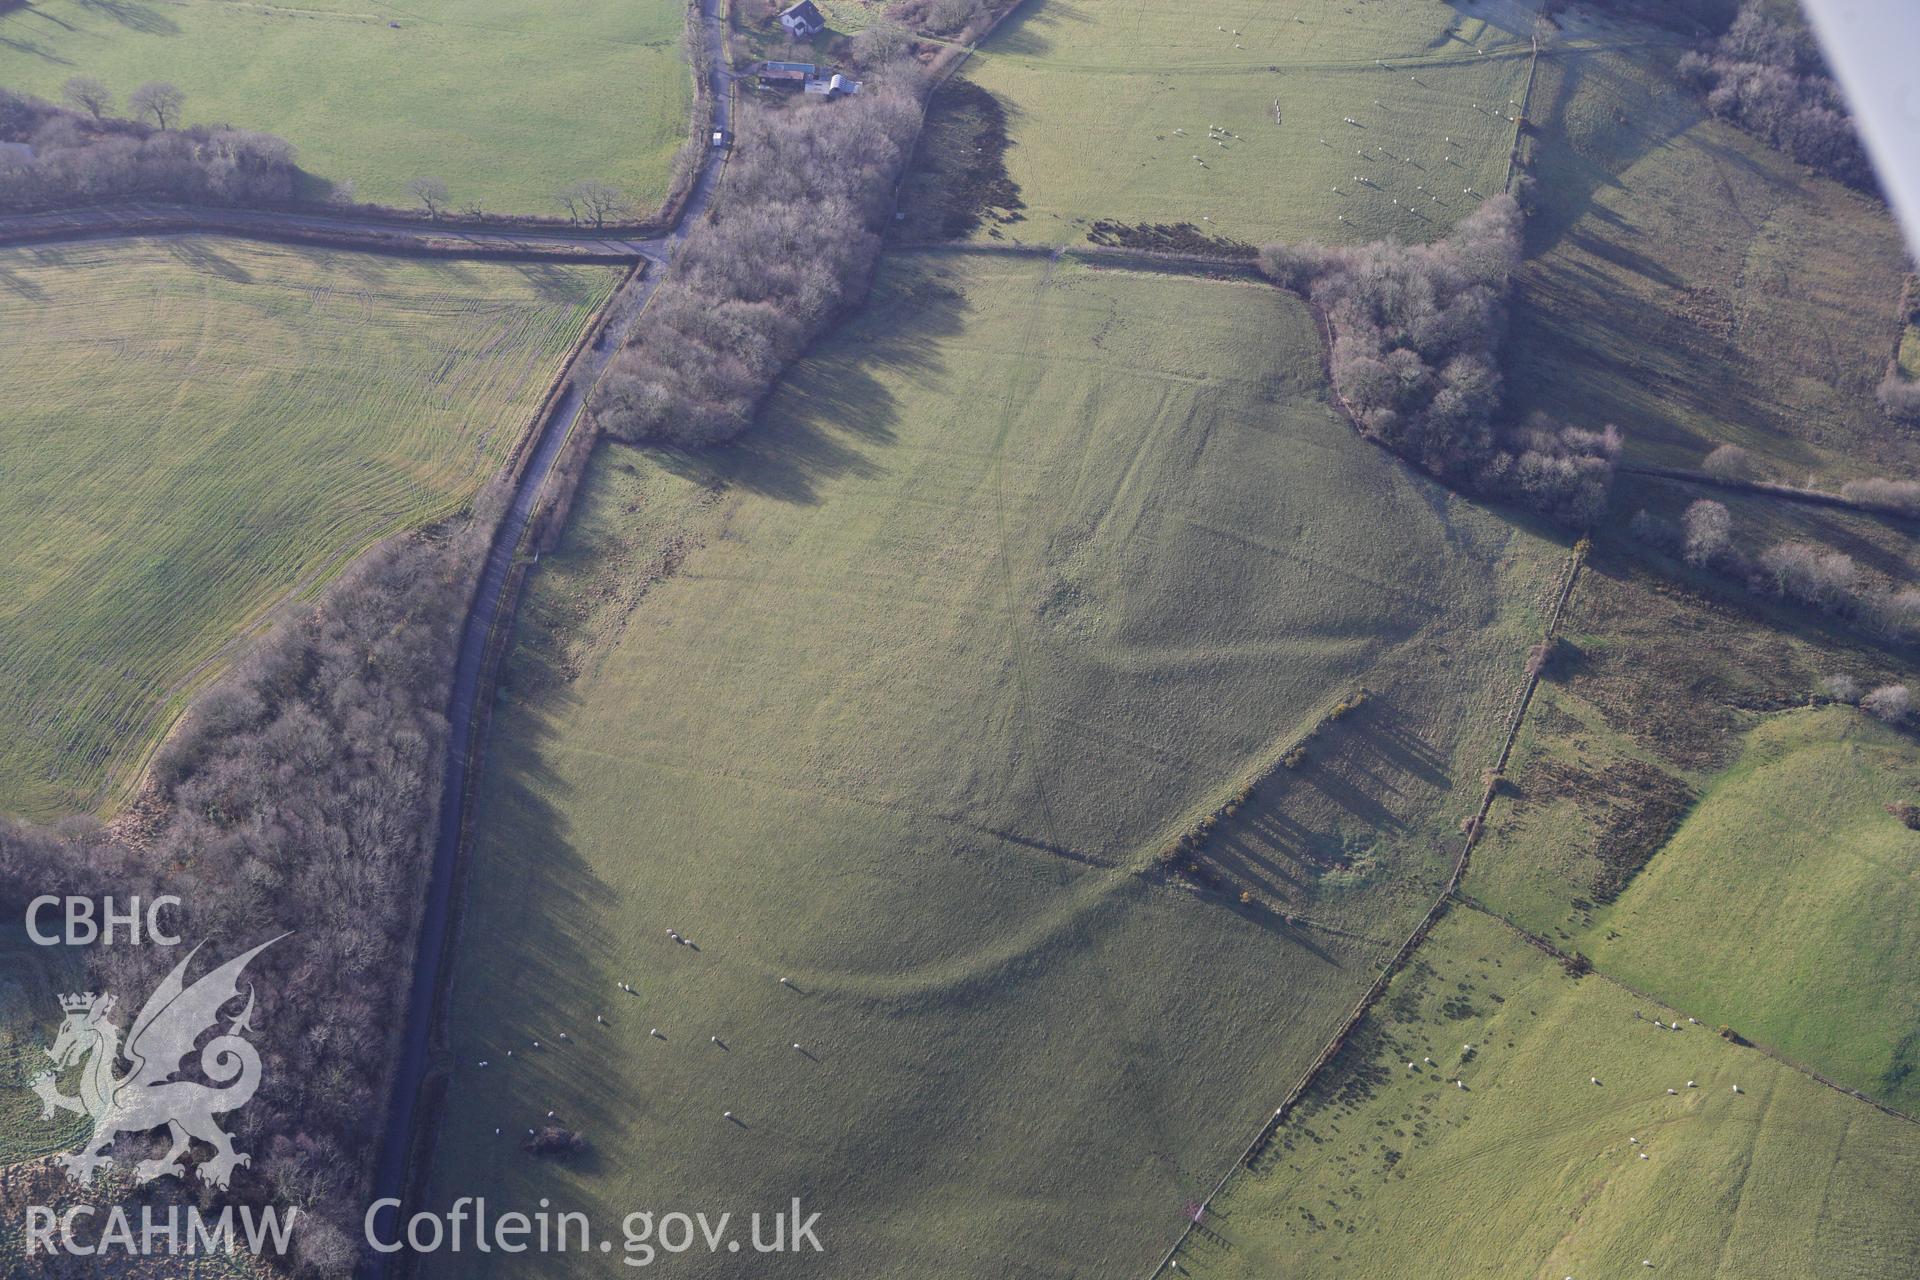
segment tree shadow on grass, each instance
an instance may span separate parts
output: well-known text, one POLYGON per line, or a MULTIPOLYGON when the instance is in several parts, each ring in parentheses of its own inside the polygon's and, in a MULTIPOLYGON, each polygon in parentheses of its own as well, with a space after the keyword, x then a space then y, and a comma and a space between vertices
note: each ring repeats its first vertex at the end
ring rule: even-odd
POLYGON ((7 268, 0 267, 0 288, 32 302, 44 302, 47 298, 47 293, 35 280, 7 268))
POLYGON ((157 8, 124 0, 74 0, 83 10, 105 16, 120 25, 143 34, 170 36, 180 34, 181 29, 175 21, 157 8))
POLYGON ((1027 4, 1003 21, 984 45, 982 51, 992 54, 1037 58, 1048 56, 1055 50, 1057 39, 1063 38, 1068 45, 1074 44, 1073 35, 1059 31, 1066 24, 1091 25, 1096 20, 1084 10, 1065 0, 1048 0, 1043 4, 1027 4))
POLYGON ((213 242, 200 236, 169 240, 168 252, 177 260, 196 270, 217 276, 232 283, 253 284, 256 278, 237 262, 220 254, 211 247, 213 242))
POLYGON ((902 405, 884 375, 945 389, 948 366, 942 344, 963 332, 969 305, 963 293, 942 283, 940 269, 901 267, 897 278, 885 280, 855 320, 821 340, 775 389, 746 433, 730 444, 696 450, 659 449, 653 456, 668 471, 705 485, 732 485, 754 494, 804 506, 820 503, 822 486, 844 478, 874 480, 886 474, 875 453, 896 443, 902 405))

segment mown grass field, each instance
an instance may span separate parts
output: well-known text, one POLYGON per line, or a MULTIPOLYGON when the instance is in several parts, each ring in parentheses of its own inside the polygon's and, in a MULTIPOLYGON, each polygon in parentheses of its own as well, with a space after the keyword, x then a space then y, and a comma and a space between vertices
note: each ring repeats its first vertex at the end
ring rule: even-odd
POLYGON ((607 268, 426 263, 193 237, 0 251, 0 324, 10 336, 0 392, 11 407, 0 456, 0 660, 0 811, 42 818, 103 803, 240 629, 289 592, 312 589, 374 539, 456 508, 489 476, 525 428, 561 357, 618 277, 607 268))
POLYGON ((997 232, 1026 242, 1078 242, 1092 220, 1193 224, 1208 233, 1253 243, 1312 237, 1334 242, 1435 239, 1479 203, 1479 195, 1501 191, 1526 75, 1534 8, 1497 0, 1472 7, 1309 0, 1287 7, 1247 0, 1147 6, 1125 0, 1028 5, 1002 25, 967 65, 967 76, 999 97, 1009 116, 1008 169, 1027 205, 1026 220, 997 232), (1210 125, 1229 131, 1221 146, 1209 138, 1210 125))
MULTIPOLYGON (((788 378, 755 431, 729 450, 692 456, 609 448, 598 455, 567 539, 534 577, 494 729, 453 987, 451 1092, 433 1164, 432 1196, 575 1207, 610 1222, 637 1205, 766 1209, 797 1195, 823 1216, 824 1257, 755 1258, 756 1272, 863 1278, 1118 1274, 1160 1248, 1428 903, 1487 758, 1564 551, 1422 482, 1357 440, 1326 404, 1312 319, 1295 299, 1262 287, 956 255, 890 256, 871 304, 788 378), (1155 850, 1361 682, 1378 695, 1304 773, 1261 905, 1168 882, 1149 869, 1155 850), (551 1110, 589 1137, 589 1154, 555 1164, 520 1153, 517 1142, 551 1110), (1271 901, 1346 923, 1286 925, 1271 901)), ((495 1260, 468 1256, 434 1274, 486 1274, 495 1260)), ((718 1275, 729 1262, 685 1254, 676 1269, 718 1275)), ((552 1274, 587 1273, 598 1259, 548 1257, 552 1274)))
POLYGON ((61 84, 76 73, 99 77, 120 99, 145 80, 168 80, 186 91, 189 122, 220 122, 277 133, 295 145, 303 168, 325 180, 353 182, 358 199, 410 206, 406 183, 424 174, 447 182, 456 208, 559 216, 553 192, 583 177, 611 182, 649 210, 665 196, 673 154, 685 138, 693 88, 680 46, 685 6, 672 0, 600 0, 562 5, 546 0, 420 0, 395 9, 362 0, 327 0, 311 5, 240 4, 217 0, 41 1, 0 11, 0 84, 58 100, 61 84))
POLYGON ((1885 808, 1920 797, 1920 745, 1851 708, 1805 706, 1822 676, 1843 672, 1871 686, 1899 676, 1898 658, 1812 634, 1769 631, 1761 622, 1603 566, 1579 585, 1567 616, 1568 647, 1538 698, 1513 756, 1510 792, 1497 801, 1467 880, 1468 892, 1565 949, 1582 951, 1604 970, 1715 1025, 1727 1024, 1848 1085, 1911 1111, 1920 1103, 1920 987, 1913 970, 1915 894, 1920 892, 1920 837, 1885 808))
POLYGON ((1237 1174, 1179 1258, 1180 1274, 1202 1278, 1463 1275, 1614 1277, 1649 1274, 1697 1280, 1760 1280, 1904 1274, 1920 1250, 1920 1226, 1907 1208, 1920 1173, 1920 1128, 1835 1092, 1757 1051, 1733 1046, 1702 1026, 1662 1031, 1632 1015, 1672 1017, 1597 975, 1574 981, 1556 961, 1481 913, 1458 908, 1449 915, 1252 1171, 1237 1174))
POLYGON ((1628 459, 1691 468, 1719 443, 1742 445, 1771 479, 1831 485, 1866 474, 1910 475, 1920 464, 1920 447, 1912 433, 1892 430, 1872 398, 1896 332, 1905 251, 1883 205, 1805 171, 1760 140, 1709 118, 1669 71, 1684 47, 1671 33, 1620 23, 1580 26, 1541 64, 1530 110, 1541 132, 1530 140, 1537 158, 1528 261, 1520 275, 1509 346, 1509 401, 1522 414, 1535 408, 1588 426, 1616 423, 1626 434, 1628 459))

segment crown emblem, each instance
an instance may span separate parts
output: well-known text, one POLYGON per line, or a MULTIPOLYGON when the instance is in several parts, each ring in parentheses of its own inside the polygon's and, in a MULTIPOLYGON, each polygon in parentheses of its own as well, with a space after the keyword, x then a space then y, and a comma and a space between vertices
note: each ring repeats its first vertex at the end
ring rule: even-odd
POLYGON ((83 994, 71 994, 60 996, 60 1003, 65 1012, 86 1012, 90 1010, 98 998, 97 993, 88 992, 83 994))

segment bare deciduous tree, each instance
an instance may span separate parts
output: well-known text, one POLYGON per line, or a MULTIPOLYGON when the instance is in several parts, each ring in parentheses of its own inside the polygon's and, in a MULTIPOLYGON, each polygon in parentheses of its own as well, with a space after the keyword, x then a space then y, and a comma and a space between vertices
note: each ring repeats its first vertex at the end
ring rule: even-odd
POLYGON ((1821 692, 1836 701, 1851 704, 1859 701, 1861 694, 1859 683, 1852 677, 1841 673, 1825 677, 1821 683, 1821 692))
POLYGON ((450 193, 446 183, 437 177, 421 176, 410 180, 407 185, 408 192, 423 204, 430 217, 437 218, 440 212, 450 201, 450 193))
POLYGON ((616 188, 602 181, 587 179, 569 184, 557 193, 557 198, 572 221, 588 221, 597 229, 602 227, 609 221, 632 215, 633 207, 631 200, 616 188))
POLYGON ((1908 687, 1902 683, 1877 687, 1860 699, 1860 707, 1890 724, 1897 724, 1906 720, 1912 710, 1912 700, 1908 687))
POLYGON ((884 16, 855 35, 851 43, 851 56, 854 62, 863 67, 871 67, 888 62, 904 53, 912 39, 912 33, 904 24, 884 16))
POLYGON ((63 100, 74 109, 87 112, 97 122, 112 111, 113 94, 102 81, 90 76, 74 76, 65 81, 62 92, 63 100))
POLYGON ((159 129, 166 130, 178 122, 184 106, 185 93, 177 87, 167 82, 151 81, 138 86, 130 95, 128 101, 129 110, 136 118, 151 117, 159 129))
POLYGON ((1689 505, 1682 519, 1682 552, 1687 562, 1698 567, 1707 566, 1726 552, 1730 544, 1731 524, 1729 510, 1721 503, 1708 499, 1699 499, 1689 505))

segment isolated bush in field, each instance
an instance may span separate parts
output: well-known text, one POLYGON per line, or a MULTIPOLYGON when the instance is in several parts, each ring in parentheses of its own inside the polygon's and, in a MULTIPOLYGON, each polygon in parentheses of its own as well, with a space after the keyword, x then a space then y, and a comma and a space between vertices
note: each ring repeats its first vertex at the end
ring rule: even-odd
POLYGON ((1920 381, 1907 380, 1894 370, 1890 370, 1877 389, 1876 398, 1884 412, 1890 417, 1901 420, 1920 421, 1920 381))
POLYGON ((1834 674, 1823 679, 1820 686, 1823 693, 1836 701, 1849 704, 1857 703, 1862 695, 1858 682, 1852 677, 1844 674, 1834 674))
POLYGON ((1862 698, 1860 702, 1861 708, 1892 725, 1906 720, 1912 709, 1911 695, 1907 686, 1902 683, 1877 687, 1862 698))
POLYGON ((1852 186, 1869 191, 1876 189, 1872 168, 1854 130, 1843 95, 1827 71, 1810 31, 1802 23, 1782 23, 1769 16, 1763 0, 1747 0, 1729 30, 1708 48, 1684 55, 1677 67, 1683 81, 1704 95, 1708 110, 1764 138, 1800 162, 1852 186))
POLYGON ((1709 499, 1699 499, 1690 504, 1682 518, 1682 553, 1687 563, 1700 567, 1709 565, 1728 551, 1731 538, 1731 523, 1729 511, 1723 504, 1709 499))
POLYGON ((1718 479, 1733 481, 1744 481, 1753 479, 1758 472, 1747 450, 1737 445, 1722 444, 1707 454, 1702 465, 1705 473, 1718 479))

